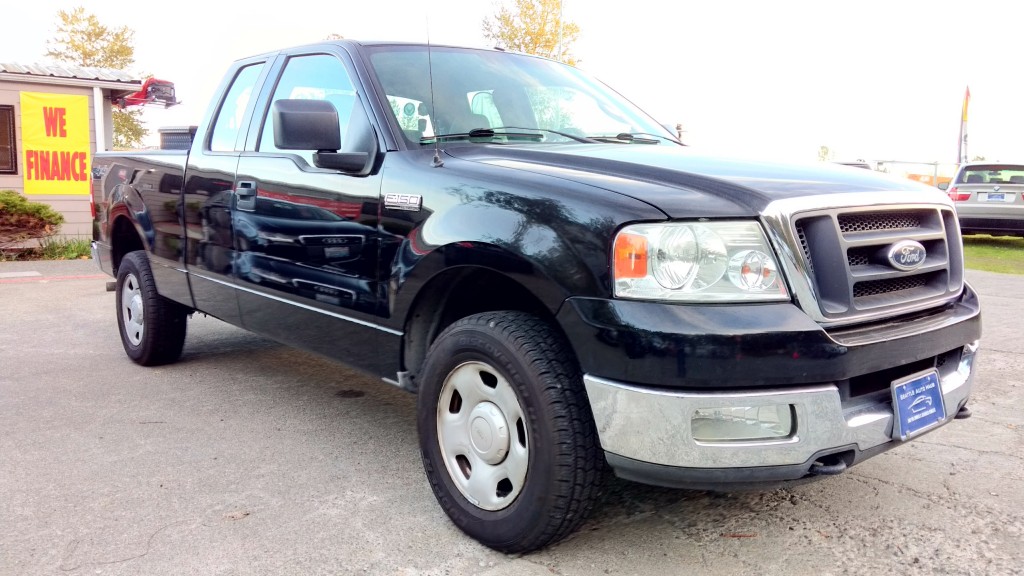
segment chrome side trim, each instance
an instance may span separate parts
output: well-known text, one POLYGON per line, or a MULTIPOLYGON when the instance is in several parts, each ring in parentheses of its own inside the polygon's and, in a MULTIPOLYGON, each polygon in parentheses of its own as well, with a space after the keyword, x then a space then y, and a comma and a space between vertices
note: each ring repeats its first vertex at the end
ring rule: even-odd
POLYGON ((186 269, 178 267, 179 266, 168 265, 161 262, 155 262, 150 259, 151 265, 158 265, 162 267, 172 271, 177 272, 184 274, 188 274, 189 273, 186 269))
MULTIPOLYGON (((893 415, 891 403, 883 398, 875 403, 843 407, 837 387, 831 384, 797 388, 782 388, 759 391, 698 393, 646 389, 585 374, 584 381, 603 450, 617 455, 647 463, 686 468, 739 468, 805 464, 817 452, 854 445, 863 451, 892 441, 893 415), (697 408, 779 405, 792 404, 796 415, 792 435, 786 439, 728 443, 707 443, 695 441, 689 424, 697 408)), ((953 367, 940 376, 948 415, 942 425, 952 421, 960 405, 970 394, 974 371, 958 371, 953 367)))
POLYGON ((404 336, 404 332, 396 330, 358 319, 347 316, 337 313, 328 311, 295 301, 257 291, 246 287, 216 279, 193 272, 189 272, 190 275, 212 282, 276 301, 287 304, 342 320, 362 326, 372 328, 390 334, 397 336, 404 336))

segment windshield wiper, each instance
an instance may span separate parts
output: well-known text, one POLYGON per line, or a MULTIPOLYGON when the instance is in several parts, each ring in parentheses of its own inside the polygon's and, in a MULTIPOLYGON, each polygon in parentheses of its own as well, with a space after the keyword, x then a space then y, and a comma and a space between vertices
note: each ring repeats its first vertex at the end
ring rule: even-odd
POLYGON ((420 144, 432 143, 436 140, 448 140, 503 137, 508 138, 522 138, 537 141, 543 140, 543 135, 537 132, 555 134, 581 143, 595 143, 599 140, 548 129, 507 126, 501 126, 492 128, 475 128, 463 133, 442 134, 431 137, 424 137, 420 139, 420 144), (520 130, 532 132, 504 132, 507 130, 520 130))
POLYGON ((482 139, 500 137, 523 138, 538 141, 542 138, 542 135, 534 133, 515 133, 507 132, 497 133, 494 128, 474 128, 467 132, 461 133, 442 134, 429 137, 423 137, 419 140, 421 144, 432 143, 436 140, 482 139))
MULTIPOLYGON (((597 141, 594 139, 554 130, 549 129, 508 126, 494 127, 490 130, 527 130, 558 135, 578 142, 587 143, 593 143, 597 141)), ((505 133, 501 133, 502 136, 517 135, 519 134, 505 133)))
POLYGON ((657 134, 641 132, 624 132, 613 135, 600 135, 588 136, 588 138, 604 142, 611 142, 616 143, 620 142, 646 144, 659 144, 662 140, 676 144, 681 144, 680 142, 667 136, 657 134))
POLYGON ((495 134, 484 134, 476 133, 476 130, 471 130, 467 132, 454 132, 450 134, 435 134, 432 136, 424 136, 420 138, 420 143, 434 143, 435 140, 467 140, 470 138, 484 138, 493 137, 495 134))

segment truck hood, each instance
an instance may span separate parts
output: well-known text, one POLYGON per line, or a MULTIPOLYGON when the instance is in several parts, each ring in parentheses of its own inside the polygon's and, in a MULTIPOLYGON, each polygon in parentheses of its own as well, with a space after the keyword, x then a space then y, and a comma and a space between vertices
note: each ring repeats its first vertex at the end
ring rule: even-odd
POLYGON ((810 164, 785 164, 709 156, 673 145, 615 144, 555 144, 522 146, 473 145, 448 147, 445 153, 460 159, 498 165, 550 175, 610 190, 640 200, 658 208, 670 217, 716 216, 720 217, 753 216, 761 213, 771 201, 801 196, 861 192, 896 191, 915 191, 929 197, 940 192, 918 183, 863 169, 822 162, 810 164))

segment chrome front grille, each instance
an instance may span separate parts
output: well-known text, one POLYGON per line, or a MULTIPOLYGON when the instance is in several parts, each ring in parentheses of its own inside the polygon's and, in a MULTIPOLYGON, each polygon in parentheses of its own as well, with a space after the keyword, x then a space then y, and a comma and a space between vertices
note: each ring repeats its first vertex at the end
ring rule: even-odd
POLYGON ((909 294, 910 292, 927 286, 928 282, 926 275, 916 275, 911 277, 905 278, 878 280, 873 280, 855 283, 853 289, 853 295, 854 299, 863 298, 871 296, 895 293, 896 292, 905 292, 909 294))
POLYGON ((914 204, 883 204, 877 194, 840 195, 785 200, 772 205, 766 216, 766 222, 778 241, 787 245, 782 262, 798 304, 822 325, 844 325, 912 312, 944 304, 958 296, 963 286, 962 246, 955 214, 951 206, 941 202, 914 204), (913 271, 900 270, 889 261, 889 250, 902 240, 911 240, 923 246, 926 252, 925 261, 913 271))
POLYGON ((847 258, 848 264, 851 268, 859 266, 868 266, 871 262, 871 251, 867 249, 855 248, 847 250, 847 258))
POLYGON ((846 214, 840 214, 837 219, 840 231, 845 234, 847 233, 866 232, 882 230, 898 230, 919 228, 921 224, 920 214, 913 212, 872 212, 862 214, 858 213, 846 214))

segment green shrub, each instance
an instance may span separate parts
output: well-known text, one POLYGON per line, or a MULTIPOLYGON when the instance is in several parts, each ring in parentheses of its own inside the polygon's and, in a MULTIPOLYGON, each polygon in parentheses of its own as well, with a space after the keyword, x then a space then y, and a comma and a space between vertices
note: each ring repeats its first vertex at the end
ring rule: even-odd
POLYGON ((25 197, 15 191, 3 190, 0 194, 0 255, 6 257, 11 248, 18 246, 28 241, 47 238, 57 233, 64 220, 63 216, 46 204, 28 201, 25 197))

